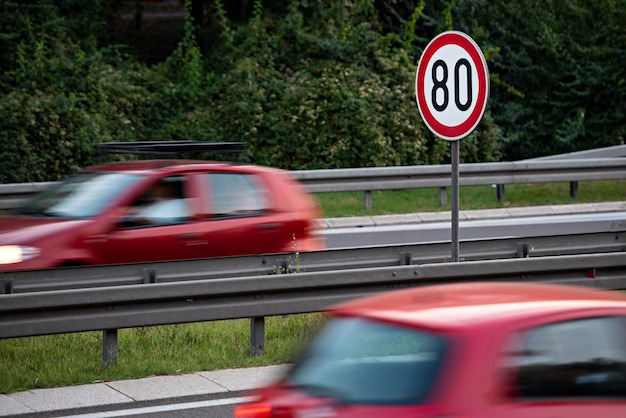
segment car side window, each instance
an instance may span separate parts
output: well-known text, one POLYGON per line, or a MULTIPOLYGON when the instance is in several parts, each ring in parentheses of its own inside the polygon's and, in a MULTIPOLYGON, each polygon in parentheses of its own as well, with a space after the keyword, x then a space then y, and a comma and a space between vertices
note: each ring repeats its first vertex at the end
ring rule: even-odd
POLYGON ((230 217, 247 216, 259 214, 268 208, 267 192, 262 186, 262 182, 253 175, 237 173, 211 173, 207 175, 211 198, 210 207, 211 213, 217 217, 230 217))
POLYGON ((129 213, 131 217, 130 223, 130 227, 145 226, 171 225, 184 222, 188 219, 189 211, 187 199, 185 199, 184 190, 185 176, 178 175, 164 178, 150 187, 133 203, 129 209, 129 213))
POLYGON ((626 397, 626 317, 613 316, 592 318, 561 322, 535 328, 514 337, 507 361, 512 377, 513 391, 520 399, 547 398, 626 397))

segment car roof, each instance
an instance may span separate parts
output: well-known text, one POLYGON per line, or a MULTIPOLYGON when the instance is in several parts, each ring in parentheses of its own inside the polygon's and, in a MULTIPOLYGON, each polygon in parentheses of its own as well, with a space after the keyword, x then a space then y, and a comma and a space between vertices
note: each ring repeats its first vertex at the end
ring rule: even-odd
POLYGON ((494 324, 524 318, 540 317, 552 313, 564 312, 583 309, 604 308, 617 308, 626 309, 626 297, 618 293, 582 287, 533 283, 493 282, 477 282, 473 283, 456 283, 428 286, 388 292, 343 303, 329 309, 339 315, 351 315, 419 326, 445 331, 479 324, 483 325, 494 324))

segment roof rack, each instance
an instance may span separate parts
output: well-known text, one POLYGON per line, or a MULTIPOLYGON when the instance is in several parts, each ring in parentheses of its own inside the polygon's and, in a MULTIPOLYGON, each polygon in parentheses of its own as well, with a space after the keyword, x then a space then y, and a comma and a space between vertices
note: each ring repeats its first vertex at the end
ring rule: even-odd
POLYGON ((172 154, 190 152, 201 152, 223 154, 235 154, 244 151, 243 142, 207 142, 184 140, 178 141, 147 141, 125 142, 111 142, 94 144, 99 151, 108 154, 172 154))

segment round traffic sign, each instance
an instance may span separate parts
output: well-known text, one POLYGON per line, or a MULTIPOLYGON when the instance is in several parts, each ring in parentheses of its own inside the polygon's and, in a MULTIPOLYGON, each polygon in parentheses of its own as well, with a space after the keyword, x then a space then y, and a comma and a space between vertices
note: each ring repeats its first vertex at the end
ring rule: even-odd
POLYGON ((421 56, 416 73, 416 101, 423 120, 430 130, 440 137, 449 141, 459 140, 472 132, 481 120, 485 110, 489 93, 489 76, 487 64, 482 52, 476 43, 466 34, 456 31, 448 31, 438 35, 428 44, 421 56))

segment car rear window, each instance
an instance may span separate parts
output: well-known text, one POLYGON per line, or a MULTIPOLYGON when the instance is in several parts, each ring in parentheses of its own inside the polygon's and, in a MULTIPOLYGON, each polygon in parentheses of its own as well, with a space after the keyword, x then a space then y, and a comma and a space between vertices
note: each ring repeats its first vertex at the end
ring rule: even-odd
POLYGON ((218 217, 226 217, 256 214, 260 213, 268 208, 268 191, 262 187, 262 182, 253 175, 238 173, 211 173, 206 175, 211 189, 211 202, 209 202, 213 214, 218 217))
POLYGON ((441 367, 443 357, 449 342, 443 336, 421 330, 359 318, 338 317, 330 320, 312 342, 292 369, 288 377, 288 383, 314 396, 335 398, 343 404, 374 405, 410 405, 423 403, 431 390, 441 367))

